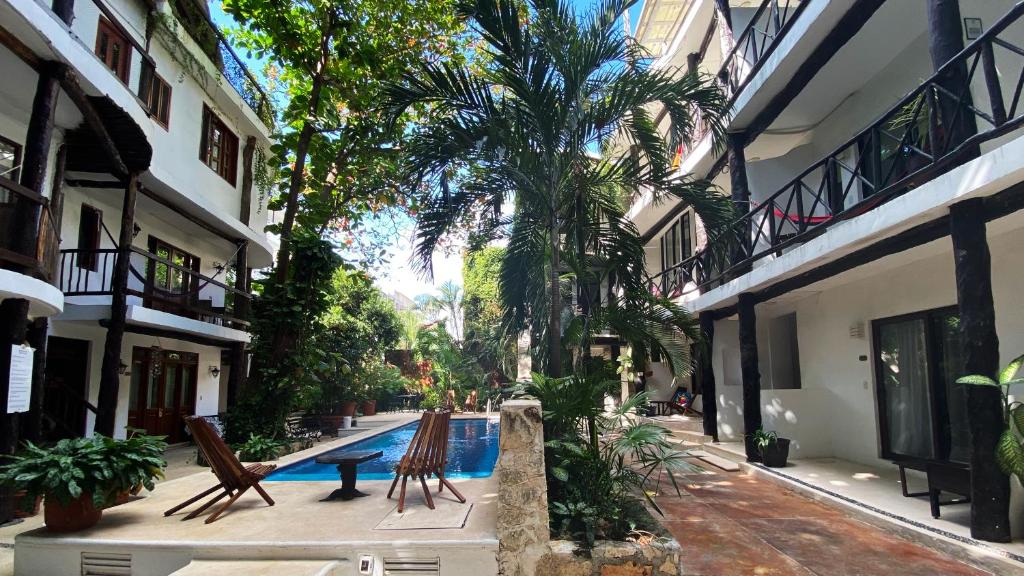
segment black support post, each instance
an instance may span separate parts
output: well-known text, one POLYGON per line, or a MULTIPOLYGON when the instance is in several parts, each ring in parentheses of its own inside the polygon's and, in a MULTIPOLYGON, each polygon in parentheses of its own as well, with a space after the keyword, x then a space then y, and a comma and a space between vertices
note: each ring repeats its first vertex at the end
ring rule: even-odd
MULTIPOLYGON (((236 400, 247 375, 246 344, 242 342, 231 344, 230 353, 230 369, 227 385, 227 407, 233 406, 236 400)), ((237 252, 235 264, 235 288, 242 292, 248 293, 251 270, 248 266, 247 252, 248 248, 248 242, 243 241, 237 252)), ((249 301, 236 295, 234 302, 235 307, 234 314, 237 319, 248 320, 249 301)))
POLYGON ((752 439, 753 433, 762 427, 760 388, 760 378, 756 332, 755 298, 752 294, 744 293, 738 296, 739 333, 740 355, 742 382, 743 412, 746 456, 749 462, 761 461, 760 455, 752 439))
POLYGON ((127 285, 129 276, 135 218, 134 214, 138 189, 138 173, 133 172, 129 176, 124 193, 117 256, 111 281, 112 292, 111 301, 111 313, 106 336, 103 356, 95 426, 95 432, 111 437, 114 432, 120 380, 119 368, 121 357, 121 350, 126 323, 127 305, 127 285))
MULTIPOLYGON (((10 414, 6 412, 9 389, 9 372, 12 346, 24 344, 26 336, 28 324, 29 301, 21 299, 5 299, 0 304, 0 411, 0 463, 6 460, 5 456, 15 453, 19 438, 19 414, 10 414)), ((0 524, 5 523, 14 517, 14 505, 13 488, 6 486, 0 486, 0 524)))
MULTIPOLYGON (((954 257, 960 324, 964 345, 964 373, 984 375, 995 378, 999 369, 999 343, 996 328, 992 289, 990 253, 987 245, 984 200, 979 198, 969 200, 953 205, 950 210, 950 226, 954 257)), ((971 536, 977 539, 998 542, 1010 542, 1009 509, 1009 478, 999 468, 994 457, 999 438, 1004 428, 1004 420, 1001 393, 998 388, 985 386, 968 386, 968 420, 971 442, 971 536)))
MULTIPOLYGON (((946 138, 943 149, 939 151, 941 155, 953 149, 965 140, 978 132, 974 115, 971 111, 972 102, 968 82, 967 61, 962 61, 946 70, 938 82, 948 93, 939 95, 937 108, 946 138), (959 103, 951 95, 955 95, 963 99, 959 103)), ((958 0, 927 0, 927 8, 929 43, 929 52, 935 71, 939 69, 964 49, 962 22, 958 0)), ((977 145, 963 152, 968 158, 977 156, 979 152, 977 145)))
POLYGON ((712 312, 704 311, 699 314, 699 324, 704 341, 698 345, 698 371, 700 378, 703 401, 703 429, 706 436, 712 437, 714 441, 718 442, 717 415, 717 399, 716 384, 712 361, 712 354, 714 338, 714 318, 712 312))
POLYGON ((34 349, 30 407, 29 413, 21 421, 21 435, 26 440, 34 442, 40 442, 42 434, 42 420, 44 397, 45 373, 49 322, 47 318, 37 318, 29 323, 26 337, 28 345, 34 349))

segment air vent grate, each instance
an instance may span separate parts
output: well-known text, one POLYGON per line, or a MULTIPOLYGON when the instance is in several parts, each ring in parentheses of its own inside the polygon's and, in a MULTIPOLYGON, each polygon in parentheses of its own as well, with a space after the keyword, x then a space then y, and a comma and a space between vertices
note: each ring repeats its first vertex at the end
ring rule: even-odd
POLYGON ((436 557, 434 558, 383 558, 385 576, 440 576, 440 559, 436 557))
POLYGON ((131 567, 131 554, 125 554, 109 553, 81 552, 81 572, 82 576, 131 576, 132 572, 131 567))

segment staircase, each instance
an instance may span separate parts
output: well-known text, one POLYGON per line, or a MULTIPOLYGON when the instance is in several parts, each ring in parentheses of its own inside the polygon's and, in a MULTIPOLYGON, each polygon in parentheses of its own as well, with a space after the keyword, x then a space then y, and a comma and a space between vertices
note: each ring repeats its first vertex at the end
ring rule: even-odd
POLYGON ((647 417, 645 420, 659 425, 668 429, 671 433, 669 441, 675 443, 678 449, 688 451, 691 455, 712 466, 727 471, 739 471, 741 463, 746 461, 741 449, 737 452, 732 443, 722 444, 714 442, 712 437, 703 433, 703 418, 688 416, 672 415, 674 416, 647 417))

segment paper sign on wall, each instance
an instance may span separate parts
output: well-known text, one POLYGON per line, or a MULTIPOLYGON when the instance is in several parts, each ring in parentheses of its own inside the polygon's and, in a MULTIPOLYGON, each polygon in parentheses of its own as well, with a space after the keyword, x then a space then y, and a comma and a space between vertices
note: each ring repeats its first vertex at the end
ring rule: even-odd
POLYGON ((34 349, 28 346, 12 345, 9 378, 9 391, 7 401, 7 413, 27 412, 30 406, 32 373, 33 365, 34 349))

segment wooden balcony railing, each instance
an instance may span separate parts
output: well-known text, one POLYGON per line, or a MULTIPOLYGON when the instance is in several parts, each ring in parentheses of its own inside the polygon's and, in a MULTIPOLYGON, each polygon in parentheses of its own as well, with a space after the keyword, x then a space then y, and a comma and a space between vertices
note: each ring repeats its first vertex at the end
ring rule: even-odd
POLYGON ((664 296, 677 296, 695 290, 713 287, 727 278, 741 274, 759 259, 780 254, 821 234, 838 222, 859 216, 973 158, 981 144, 1017 131, 1024 125, 1022 94, 1024 71, 1024 48, 1012 40, 1024 36, 1024 4, 1018 4, 990 29, 860 133, 805 170, 767 198, 751 204, 751 209, 726 228, 710 236, 706 247, 692 257, 651 278, 651 290, 664 296), (962 128, 965 124, 972 127, 966 134, 962 128))
MULTIPOLYGON (((146 251, 132 247, 132 260, 126 294, 141 298, 145 307, 205 322, 245 330, 249 325, 246 316, 251 295, 218 280, 146 251), (213 296, 222 297, 223 305, 213 306, 213 296)), ((118 249, 83 250, 79 249, 61 250, 59 285, 66 296, 112 295, 112 277, 118 249)))
POLYGON ((56 268, 59 239, 56 226, 50 210, 48 199, 8 178, 0 176, 0 266, 16 270, 47 282, 53 282, 56 268))
POLYGON ((719 82, 731 101, 738 94, 764 62, 766 56, 772 52, 801 12, 811 0, 763 0, 755 12, 748 25, 734 40, 734 45, 725 58, 718 74, 719 82))

